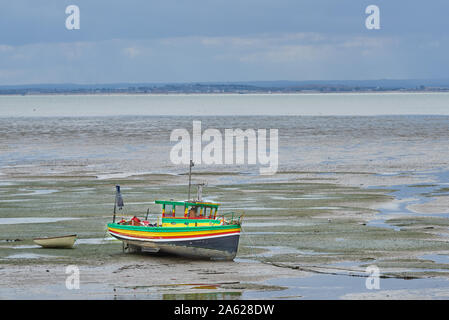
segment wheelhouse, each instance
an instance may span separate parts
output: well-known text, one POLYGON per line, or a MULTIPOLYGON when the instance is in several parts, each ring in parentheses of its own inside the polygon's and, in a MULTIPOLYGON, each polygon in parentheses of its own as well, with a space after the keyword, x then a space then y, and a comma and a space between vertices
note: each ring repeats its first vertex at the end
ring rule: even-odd
POLYGON ((198 201, 172 201, 156 200, 155 203, 162 205, 162 218, 173 218, 206 219, 216 219, 218 209, 220 205, 219 203, 215 203, 198 201), (177 212, 182 211, 182 215, 175 216, 177 212))

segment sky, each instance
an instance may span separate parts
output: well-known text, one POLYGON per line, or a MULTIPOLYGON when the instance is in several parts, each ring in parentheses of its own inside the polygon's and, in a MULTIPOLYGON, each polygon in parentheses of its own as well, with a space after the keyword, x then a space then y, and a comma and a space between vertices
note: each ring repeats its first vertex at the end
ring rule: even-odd
POLYGON ((125 1, 97 0, 13 0, 0 2, 0 85, 51 83, 74 83, 83 84, 133 82, 137 83, 174 82, 212 82, 298 80, 436 79, 449 77, 449 0, 420 1, 414 0, 160 0, 129 0, 125 1), (380 13, 380 29, 366 29, 365 22, 368 16, 364 10, 370 5, 378 5, 380 13), (70 5, 77 5, 80 11, 80 29, 66 29, 66 8, 70 5))

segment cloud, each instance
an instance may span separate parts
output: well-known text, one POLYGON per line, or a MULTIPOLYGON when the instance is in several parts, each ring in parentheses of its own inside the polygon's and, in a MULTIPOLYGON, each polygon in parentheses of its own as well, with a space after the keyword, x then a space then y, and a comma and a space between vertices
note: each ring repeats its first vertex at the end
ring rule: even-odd
POLYGON ((14 49, 14 47, 9 45, 0 45, 0 53, 3 52, 8 52, 14 49))
POLYGON ((397 77, 448 77, 449 51, 447 8, 448 0, 434 0, 423 5, 422 0, 394 1, 379 0, 381 15, 381 30, 374 31, 365 29, 365 4, 352 0, 324 0, 308 1, 286 0, 209 0, 183 1, 175 0, 153 1, 129 0, 125 2, 102 0, 76 0, 81 16, 81 29, 69 31, 65 28, 65 7, 74 3, 69 0, 41 0, 38 7, 33 0, 0 1, 0 28, 3 32, 0 38, 0 84, 39 82, 105 82, 202 81, 261 80, 353 79, 397 77))
POLYGON ((138 48, 134 47, 128 47, 123 49, 124 54, 130 58, 133 58, 141 54, 141 52, 138 48))
POLYGON ((363 55, 370 52, 379 54, 380 51, 388 52, 389 48, 398 45, 398 40, 392 37, 371 37, 365 36, 337 37, 324 34, 314 33, 295 33, 291 34, 269 34, 241 37, 210 37, 198 38, 197 43, 207 47, 215 47, 219 48, 223 51, 214 57, 218 60, 234 60, 246 63, 292 63, 316 61, 324 64, 333 57, 349 56, 358 54, 363 55))
POLYGON ((12 45, 0 44, 0 84, 47 83, 73 82, 79 83, 132 82, 170 82, 215 81, 271 80, 366 79, 409 77, 415 78, 426 77, 444 77, 447 73, 448 58, 446 54, 449 46, 449 38, 438 37, 438 50, 433 50, 436 46, 436 40, 432 37, 425 35, 420 38, 412 37, 396 37, 391 35, 373 34, 338 35, 313 32, 296 32, 294 33, 267 33, 225 36, 190 36, 147 39, 115 39, 100 41, 74 41, 12 45))
POLYGON ((296 63, 299 61, 305 62, 310 60, 315 61, 318 59, 327 59, 332 52, 332 48, 328 46, 298 45, 282 45, 284 46, 272 47, 245 55, 241 55, 238 57, 239 61, 251 63, 296 63))

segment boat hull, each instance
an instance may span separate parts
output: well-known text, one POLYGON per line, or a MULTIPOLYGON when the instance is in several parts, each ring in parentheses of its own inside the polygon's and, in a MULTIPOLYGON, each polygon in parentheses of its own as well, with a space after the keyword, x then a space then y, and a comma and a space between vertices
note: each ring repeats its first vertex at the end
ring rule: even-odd
POLYGON ((70 236, 65 236, 46 238, 37 238, 33 239, 34 243, 35 243, 45 248, 72 248, 76 240, 76 235, 68 235, 70 236))
POLYGON ((109 233, 114 237, 122 241, 132 248, 145 252, 160 252, 178 255, 193 258, 200 258, 218 260, 230 260, 234 259, 237 253, 240 234, 240 226, 235 225, 230 226, 172 228, 157 228, 123 226, 115 224, 108 224, 109 233))

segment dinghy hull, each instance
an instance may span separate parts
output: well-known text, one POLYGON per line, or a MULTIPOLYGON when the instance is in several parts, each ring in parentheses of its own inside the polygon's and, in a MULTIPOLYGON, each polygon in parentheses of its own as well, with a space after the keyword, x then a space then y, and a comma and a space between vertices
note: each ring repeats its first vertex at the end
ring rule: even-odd
POLYGON ((53 237, 45 238, 37 238, 33 239, 34 243, 35 243, 45 248, 72 248, 76 240, 76 235, 68 235, 66 236, 53 237))

